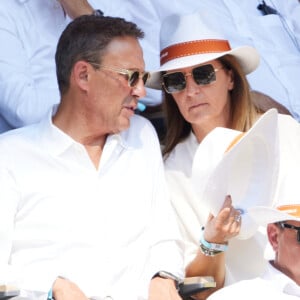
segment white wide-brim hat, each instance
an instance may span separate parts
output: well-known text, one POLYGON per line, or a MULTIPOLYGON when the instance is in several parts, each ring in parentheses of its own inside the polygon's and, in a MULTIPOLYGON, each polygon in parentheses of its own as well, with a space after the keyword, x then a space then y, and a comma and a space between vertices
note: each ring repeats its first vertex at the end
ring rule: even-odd
POLYGON ((218 21, 211 14, 202 10, 193 14, 181 15, 176 14, 168 16, 162 23, 160 33, 160 68, 150 72, 151 76, 147 81, 146 86, 155 89, 161 89, 161 72, 198 65, 218 58, 228 54, 232 55, 237 59, 246 75, 256 69, 259 63, 259 55, 255 48, 248 46, 243 46, 232 49, 227 39, 221 33, 218 21))
POLYGON ((271 109, 261 116, 256 122, 250 130, 244 133, 226 128, 216 128, 209 133, 199 145, 194 157, 192 169, 192 182, 195 190, 201 200, 206 202, 209 206, 211 212, 215 217, 220 210, 227 195, 231 195, 233 206, 241 211, 242 221, 241 229, 238 238, 243 239, 250 238, 255 232, 258 226, 248 213, 248 208, 256 206, 271 206, 275 194, 279 164, 278 128, 277 119, 277 110, 271 109))
MULTIPOLYGON (((298 173, 293 172, 289 172, 286 176, 282 181, 280 185, 279 195, 277 195, 277 201, 271 206, 259 206, 253 207, 249 209, 249 213, 256 223, 260 225, 265 226, 270 223, 275 223, 277 222, 291 220, 300 222, 300 208, 299 185, 299 179, 298 173)), ((299 172, 300 168, 300 161, 297 162, 298 170, 299 172)))

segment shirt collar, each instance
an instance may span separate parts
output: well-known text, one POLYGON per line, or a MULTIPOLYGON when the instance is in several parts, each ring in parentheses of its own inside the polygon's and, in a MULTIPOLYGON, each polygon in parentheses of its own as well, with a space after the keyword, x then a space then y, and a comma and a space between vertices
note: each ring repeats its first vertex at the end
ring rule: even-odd
POLYGON ((267 279, 272 278, 272 280, 277 289, 287 294, 300 296, 300 286, 295 283, 292 279, 277 269, 269 262, 267 266, 267 269, 263 277, 267 279))
MULTIPOLYGON (((46 151, 50 153, 55 156, 59 156, 72 147, 83 147, 83 145, 76 141, 71 137, 60 129, 55 125, 54 125, 52 121, 52 117, 57 110, 57 106, 55 106, 52 111, 48 115, 48 117, 41 122, 41 132, 40 136, 42 145, 44 145, 46 151)), ((108 135, 105 145, 118 144, 123 148, 131 150, 134 146, 130 144, 127 140, 127 130, 120 133, 108 135)))

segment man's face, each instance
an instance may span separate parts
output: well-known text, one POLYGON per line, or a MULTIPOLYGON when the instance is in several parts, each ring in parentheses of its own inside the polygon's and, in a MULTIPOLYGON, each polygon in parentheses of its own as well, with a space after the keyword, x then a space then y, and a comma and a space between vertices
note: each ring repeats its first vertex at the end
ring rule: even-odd
POLYGON ((130 119, 136 108, 138 99, 144 97, 146 93, 143 81, 140 78, 133 87, 128 84, 128 76, 117 72, 109 68, 116 69, 137 70, 144 73, 144 63, 142 50, 137 39, 130 37, 120 37, 115 39, 110 42, 100 64, 107 67, 105 68, 95 69, 91 84, 93 85, 92 100, 93 109, 102 127, 104 126, 108 133, 116 133, 126 129, 130 126, 130 119))
MULTIPOLYGON (((276 254, 275 266, 284 273, 299 283, 300 283, 300 243, 297 239, 297 230, 289 228, 282 228, 275 224, 268 224, 268 233, 270 242, 276 254)), ((288 220, 288 221, 283 222, 300 228, 300 222, 288 220)))

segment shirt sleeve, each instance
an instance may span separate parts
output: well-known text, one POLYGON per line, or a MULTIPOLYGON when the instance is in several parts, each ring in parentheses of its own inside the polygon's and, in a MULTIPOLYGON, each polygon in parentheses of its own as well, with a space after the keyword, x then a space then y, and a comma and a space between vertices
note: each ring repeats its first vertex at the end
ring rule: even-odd
POLYGON ((54 57, 56 41, 49 41, 49 43, 42 41, 43 32, 38 33, 36 26, 39 26, 33 22, 32 18, 24 21, 25 16, 16 11, 11 11, 4 5, 0 10, 0 35, 2 43, 0 49, 0 119, 4 119, 2 122, 8 127, 15 128, 36 122, 46 115, 53 105, 59 102, 59 92, 56 78, 54 57), (21 22, 27 22, 26 26, 21 22))
POLYGON ((16 284, 17 279, 15 273, 13 269, 9 264, 10 256, 12 245, 13 234, 14 226, 14 216, 16 212, 17 206, 17 202, 18 194, 12 175, 6 170, 0 169, 0 180, 1 184, 0 193, 0 207, 1 205, 0 214, 0 284, 16 284))
MULTIPOLYGON (((150 278, 156 273, 161 270, 167 271, 182 279, 184 278, 183 253, 183 243, 178 224, 175 215, 175 213, 171 204, 165 178, 162 159, 159 146, 157 145, 156 153, 152 153, 152 157, 157 158, 156 162, 152 161, 156 165, 154 177, 154 181, 153 202, 151 216, 151 240, 152 242, 150 264, 150 278)), ((157 143, 154 139, 152 145, 157 143)))
MULTIPOLYGON (((0 285, 11 285, 21 289, 32 290, 32 287, 24 286, 24 279, 28 282, 34 283, 39 281, 40 274, 43 272, 44 281, 44 290, 40 292, 47 292, 52 285, 58 274, 50 270, 42 270, 26 268, 26 266, 21 266, 21 264, 12 264, 15 258, 12 253, 18 253, 18 247, 20 247, 20 240, 16 242, 14 230, 16 225, 15 218, 22 218, 21 214, 18 217, 18 209, 21 204, 20 200, 21 198, 21 194, 13 174, 9 169, 1 167, 0 171, 0 251, 0 285)), ((1 159, 0 166, 1 166, 2 160, 1 159)))

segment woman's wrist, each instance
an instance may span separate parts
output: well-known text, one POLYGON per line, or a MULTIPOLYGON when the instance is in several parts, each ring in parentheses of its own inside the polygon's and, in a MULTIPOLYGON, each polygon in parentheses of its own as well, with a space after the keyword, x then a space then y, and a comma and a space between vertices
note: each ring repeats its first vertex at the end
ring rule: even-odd
POLYGON ((204 228, 205 230, 204 226, 201 231, 199 242, 200 249, 203 254, 207 256, 214 256, 221 253, 226 251, 228 247, 228 243, 221 244, 217 243, 208 242, 204 237, 204 228))

